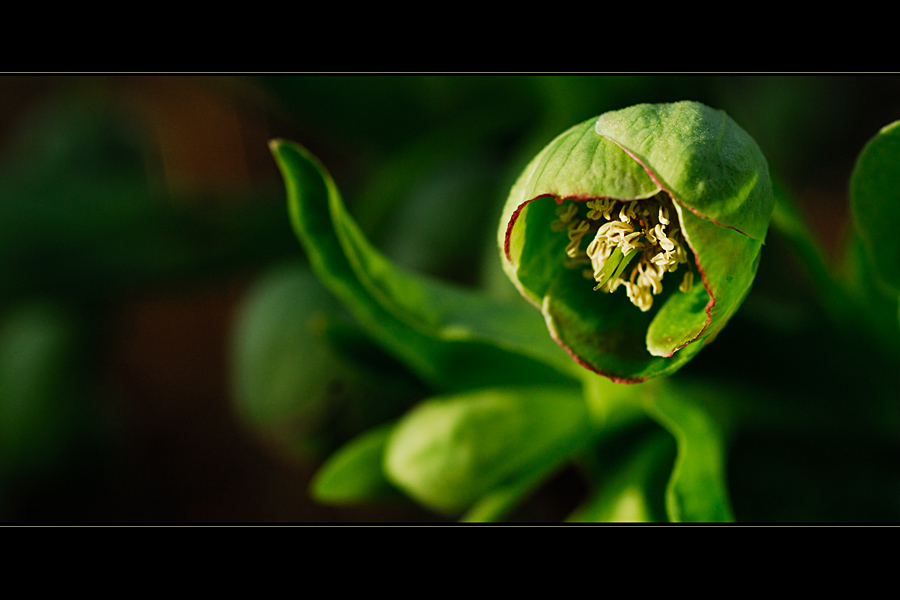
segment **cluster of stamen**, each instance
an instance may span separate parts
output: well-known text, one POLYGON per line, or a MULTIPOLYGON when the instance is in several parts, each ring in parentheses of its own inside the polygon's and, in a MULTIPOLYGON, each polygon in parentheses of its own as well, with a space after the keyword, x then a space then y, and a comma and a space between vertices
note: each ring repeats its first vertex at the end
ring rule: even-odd
POLYGON ((662 192, 648 199, 625 201, 603 198, 583 202, 566 201, 557 208, 557 219, 550 224, 554 231, 567 231, 569 242, 566 248, 566 265, 571 268, 582 268, 586 278, 596 281, 595 289, 612 293, 621 286, 625 287, 629 300, 642 311, 646 312, 651 308, 654 296, 662 292, 662 280, 665 273, 676 271, 682 263, 688 266, 679 288, 683 292, 689 291, 693 284, 693 276, 672 200, 662 192), (584 250, 580 247, 582 240, 592 234, 593 238, 584 250), (586 215, 580 206, 586 206, 586 215))

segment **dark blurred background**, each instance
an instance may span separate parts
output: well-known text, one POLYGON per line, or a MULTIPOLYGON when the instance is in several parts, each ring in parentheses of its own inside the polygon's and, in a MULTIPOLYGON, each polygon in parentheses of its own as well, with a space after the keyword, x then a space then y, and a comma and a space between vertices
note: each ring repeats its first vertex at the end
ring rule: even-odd
POLYGON ((514 179, 529 158, 563 129, 592 116, 636 103, 694 99, 725 110, 758 141, 776 178, 796 195, 827 248, 836 251, 846 228, 847 182, 857 153, 880 127, 900 118, 900 78, 892 75, 715 76, 347 75, 63 75, 8 75, 0 77, 0 523, 229 523, 430 521, 438 518, 406 502, 370 507, 327 507, 310 500, 306 487, 320 462, 343 442, 428 394, 417 381, 372 345, 324 290, 316 289, 287 218, 284 187, 267 145, 271 138, 287 138, 304 144, 330 169, 352 213, 379 248, 402 265, 501 295, 512 289, 500 276, 493 239, 500 208, 514 179), (325 338, 290 329, 311 315, 324 318, 325 338))

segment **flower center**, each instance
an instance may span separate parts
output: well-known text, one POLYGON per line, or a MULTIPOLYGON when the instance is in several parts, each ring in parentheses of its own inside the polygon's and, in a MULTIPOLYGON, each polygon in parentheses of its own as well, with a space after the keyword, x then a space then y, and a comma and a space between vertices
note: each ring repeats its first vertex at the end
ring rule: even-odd
POLYGON ((595 289, 611 293, 621 286, 625 286, 629 300, 642 311, 646 312, 652 307, 653 296, 662 292, 662 279, 666 273, 676 271, 682 263, 688 266, 678 289, 687 293, 693 285, 693 274, 675 209, 667 194, 661 192, 648 199, 627 201, 605 198, 580 202, 570 201, 562 203, 557 209, 558 218, 550 224, 554 231, 567 231, 569 243, 566 249, 566 267, 574 268, 592 267, 583 271, 586 278, 596 281, 595 289), (593 236, 586 249, 581 249, 581 240, 589 235, 593 236))

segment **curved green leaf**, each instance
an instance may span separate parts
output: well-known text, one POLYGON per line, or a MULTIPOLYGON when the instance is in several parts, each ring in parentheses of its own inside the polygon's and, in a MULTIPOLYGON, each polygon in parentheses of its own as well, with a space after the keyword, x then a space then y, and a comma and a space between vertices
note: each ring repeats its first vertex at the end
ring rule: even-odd
POLYGON ((576 270, 568 270, 557 278, 547 292, 542 309, 551 336, 569 350, 576 363, 618 382, 632 383, 673 373, 691 359, 703 347, 698 344, 690 344, 671 357, 652 356, 646 349, 646 337, 654 318, 659 312, 655 309, 647 313, 641 312, 619 295, 593 291, 591 285, 576 270))
POLYGON ((618 151, 614 142, 597 136, 592 128, 578 124, 558 136, 541 152, 526 170, 528 177, 520 181, 521 188, 517 194, 524 200, 543 195, 550 195, 556 198, 588 198, 591 190, 603 190, 606 196, 618 198, 647 198, 657 193, 660 188, 647 174, 641 166, 624 152, 618 151))
POLYGON ((464 389, 483 385, 521 381, 559 381, 563 373, 572 374, 572 369, 564 354, 546 338, 540 318, 514 304, 506 304, 399 269, 370 245, 345 209, 337 187, 325 169, 307 150, 294 143, 277 140, 270 145, 285 180, 292 224, 317 275, 350 310, 375 339, 426 381, 442 389, 464 389))

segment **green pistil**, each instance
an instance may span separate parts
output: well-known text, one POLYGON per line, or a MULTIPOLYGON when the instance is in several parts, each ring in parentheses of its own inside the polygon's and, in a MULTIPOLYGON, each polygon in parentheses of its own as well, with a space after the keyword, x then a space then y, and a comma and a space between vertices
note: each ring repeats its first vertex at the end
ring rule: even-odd
POLYGON ((598 290, 609 281, 616 281, 622 274, 633 258, 641 252, 641 248, 635 248, 624 255, 619 245, 611 253, 604 266, 596 278, 598 284, 594 287, 594 291, 598 290))

